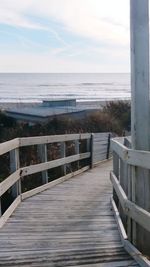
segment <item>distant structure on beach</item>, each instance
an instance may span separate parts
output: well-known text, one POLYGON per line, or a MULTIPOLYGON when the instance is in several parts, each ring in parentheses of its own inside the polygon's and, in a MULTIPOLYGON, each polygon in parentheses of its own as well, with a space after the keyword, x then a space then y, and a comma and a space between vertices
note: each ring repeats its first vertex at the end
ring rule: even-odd
POLYGON ((15 105, 10 105, 10 107, 3 108, 5 109, 6 116, 7 115, 21 122, 34 123, 40 123, 45 122, 55 117, 59 116, 59 118, 67 117, 80 118, 78 117, 83 118, 97 110, 101 108, 102 108, 102 103, 94 102, 93 103, 89 102, 77 102, 76 99, 60 99, 52 100, 46 99, 48 100, 43 100, 43 102, 42 103, 30 104, 15 105))

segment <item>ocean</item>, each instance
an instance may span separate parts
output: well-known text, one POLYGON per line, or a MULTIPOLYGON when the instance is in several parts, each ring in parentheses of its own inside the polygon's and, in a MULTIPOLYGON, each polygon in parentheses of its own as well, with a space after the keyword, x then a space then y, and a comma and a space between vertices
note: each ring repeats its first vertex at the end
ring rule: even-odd
POLYGON ((72 73, 66 74, 59 73, 55 74, 4 74, 0 73, 0 102, 39 102, 45 99, 76 99, 79 101, 99 101, 108 100, 119 99, 123 100, 130 99, 130 74, 91 74, 87 73, 83 74, 70 74, 72 73))

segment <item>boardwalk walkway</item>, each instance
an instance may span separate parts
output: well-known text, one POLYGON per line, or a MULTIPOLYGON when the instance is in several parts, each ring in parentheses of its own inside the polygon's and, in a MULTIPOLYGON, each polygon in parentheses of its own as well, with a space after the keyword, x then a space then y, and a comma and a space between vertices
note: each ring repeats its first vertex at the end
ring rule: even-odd
POLYGON ((107 267, 138 266, 135 262, 125 251, 122 247, 116 223, 110 205, 110 197, 112 189, 109 180, 109 173, 111 168, 111 162, 109 161, 93 169, 56 186, 35 196, 28 199, 21 203, 4 227, 0 231, 0 266, 29 267, 64 267, 68 266, 99 267, 107 267))

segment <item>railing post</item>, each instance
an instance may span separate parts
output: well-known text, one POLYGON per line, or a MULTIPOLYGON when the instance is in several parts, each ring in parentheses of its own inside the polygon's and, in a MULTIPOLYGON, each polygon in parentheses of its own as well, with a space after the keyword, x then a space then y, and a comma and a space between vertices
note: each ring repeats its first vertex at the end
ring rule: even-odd
MULTIPOLYGON (((129 200, 135 202, 135 196, 133 200, 132 197, 133 199, 133 195, 135 195, 132 191, 132 185, 133 181, 132 180, 133 178, 132 171, 134 167, 130 165, 127 165, 127 171, 126 175, 127 189, 126 195, 127 195, 129 200)), ((133 242, 134 243, 135 243, 134 236, 135 235, 133 231, 132 232, 132 228, 133 228, 135 232, 135 229, 136 225, 133 221, 128 215, 127 218, 127 234, 129 241, 133 242), (132 223, 135 226, 133 227, 132 227, 132 223)), ((131 142, 126 136, 124 139, 124 144, 127 148, 131 148, 131 142)))
MULTIPOLYGON (((80 154, 79 141, 80 140, 75 140, 75 154, 80 154)), ((80 167, 79 160, 77 163, 77 169, 81 168, 80 167)))
POLYGON ((110 144, 111 134, 109 132, 108 139, 107 150, 106 159, 108 160, 109 159, 110 149, 110 144))
MULTIPOLYGON (((66 143, 64 142, 63 141, 60 145, 60 150, 61 158, 65 158, 66 156, 66 143)), ((62 166, 62 172, 64 176, 65 176, 67 172, 66 171, 66 164, 62 166)))
MULTIPOLYGON (((127 174, 128 189, 127 194, 129 200, 132 201, 132 168, 134 168, 130 165, 128 165, 127 174)), ((130 242, 132 242, 133 239, 132 238, 133 233, 132 232, 132 225, 133 221, 128 215, 127 220, 127 235, 130 242)), ((135 200, 134 201, 135 203, 135 200)))
MULTIPOLYGON (((42 144, 38 145, 38 155, 41 162, 42 163, 47 162, 47 145, 45 144, 42 144)), ((44 184, 48 183, 48 171, 43 171, 42 174, 42 183, 44 184)))
POLYGON ((91 155, 90 160, 91 158, 90 163, 90 168, 92 169, 94 166, 94 134, 91 134, 90 145, 90 149, 91 155))
MULTIPOLYGON (((113 171, 117 179, 119 180, 119 157, 116 152, 113 151, 113 171)), ((117 207, 118 207, 119 201, 116 193, 114 189, 113 190, 113 198, 115 202, 117 207)))
MULTIPOLYGON (((128 164, 121 159, 120 160, 120 184, 127 196, 128 192, 128 164)), ((127 217, 124 213, 123 209, 122 208, 120 204, 119 206, 119 210, 122 221, 124 225, 125 229, 127 229, 127 217)))
MULTIPOLYGON (((19 152, 19 148, 17 148, 11 151, 10 152, 10 172, 12 173, 19 169, 20 167, 19 152)), ((21 181, 20 179, 17 183, 12 186, 12 194, 13 198, 15 198, 19 195, 21 194, 21 181)))
POLYGON ((0 218, 2 216, 2 212, 1 201, 1 196, 0 198, 0 218))

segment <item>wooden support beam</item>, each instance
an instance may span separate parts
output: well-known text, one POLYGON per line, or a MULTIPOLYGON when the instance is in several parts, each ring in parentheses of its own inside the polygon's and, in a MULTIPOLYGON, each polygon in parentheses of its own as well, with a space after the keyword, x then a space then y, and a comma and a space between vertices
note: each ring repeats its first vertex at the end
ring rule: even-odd
POLYGON ((90 156, 91 160, 91 165, 90 163, 91 169, 94 167, 94 150, 93 152, 94 144, 94 134, 91 134, 90 144, 90 148, 91 158, 90 156))
MULTIPOLYGON (((118 180, 119 180, 119 158, 118 154, 114 151, 113 152, 113 171, 118 180)), ((119 200, 117 195, 114 189, 113 190, 113 198, 116 204, 116 205, 118 209, 119 200)))
MULTIPOLYGON (((132 148, 136 150, 142 150, 149 151, 149 136, 150 131, 149 122, 149 80, 149 0, 130 0, 131 20, 131 75, 132 108, 131 109, 132 113, 131 117, 132 121, 131 125, 132 135, 132 148)), ((137 205, 143 208, 148 211, 150 211, 150 186, 149 171, 136 167, 134 171, 134 177, 132 185, 132 190, 135 194, 132 199, 137 205)), ((137 225, 135 230, 135 226, 133 223, 134 239, 135 243, 139 250, 145 254, 150 256, 150 233, 144 230, 138 225, 137 225)))
POLYGON ((106 159, 109 159, 110 151, 110 144, 111 134, 109 132, 108 139, 107 150, 106 159))
MULTIPOLYGON (((13 173, 17 171, 20 167, 19 152, 19 148, 17 148, 11 151, 10 152, 10 172, 13 173)), ((21 194, 21 184, 20 179, 17 183, 12 186, 12 194, 13 198, 15 198, 19 195, 21 194)))
MULTIPOLYGON (((41 144, 39 145, 38 146, 38 155, 41 163, 47 162, 48 161, 47 158, 47 145, 45 144, 41 144)), ((42 184, 48 183, 48 171, 46 170, 42 172, 42 184)))
MULTIPOLYGON (((60 148, 61 158, 65 158, 66 156, 66 143, 64 142, 62 142, 60 146, 60 148)), ((62 169, 62 174, 65 176, 67 174, 66 169, 66 164, 65 164, 61 167, 62 169)))
MULTIPOLYGON (((80 145, 79 140, 75 140, 75 154, 80 154, 80 145)), ((78 160, 77 162, 77 169, 81 168, 80 167, 80 164, 78 160)), ((89 152, 88 149, 87 151, 89 152)), ((88 140, 89 140, 89 139, 88 138, 88 140)))
POLYGON ((148 0, 130 0, 131 6, 131 75, 132 109, 132 148, 139 150, 149 150, 149 136, 146 134, 149 134, 149 13, 148 15, 149 7, 148 0))

